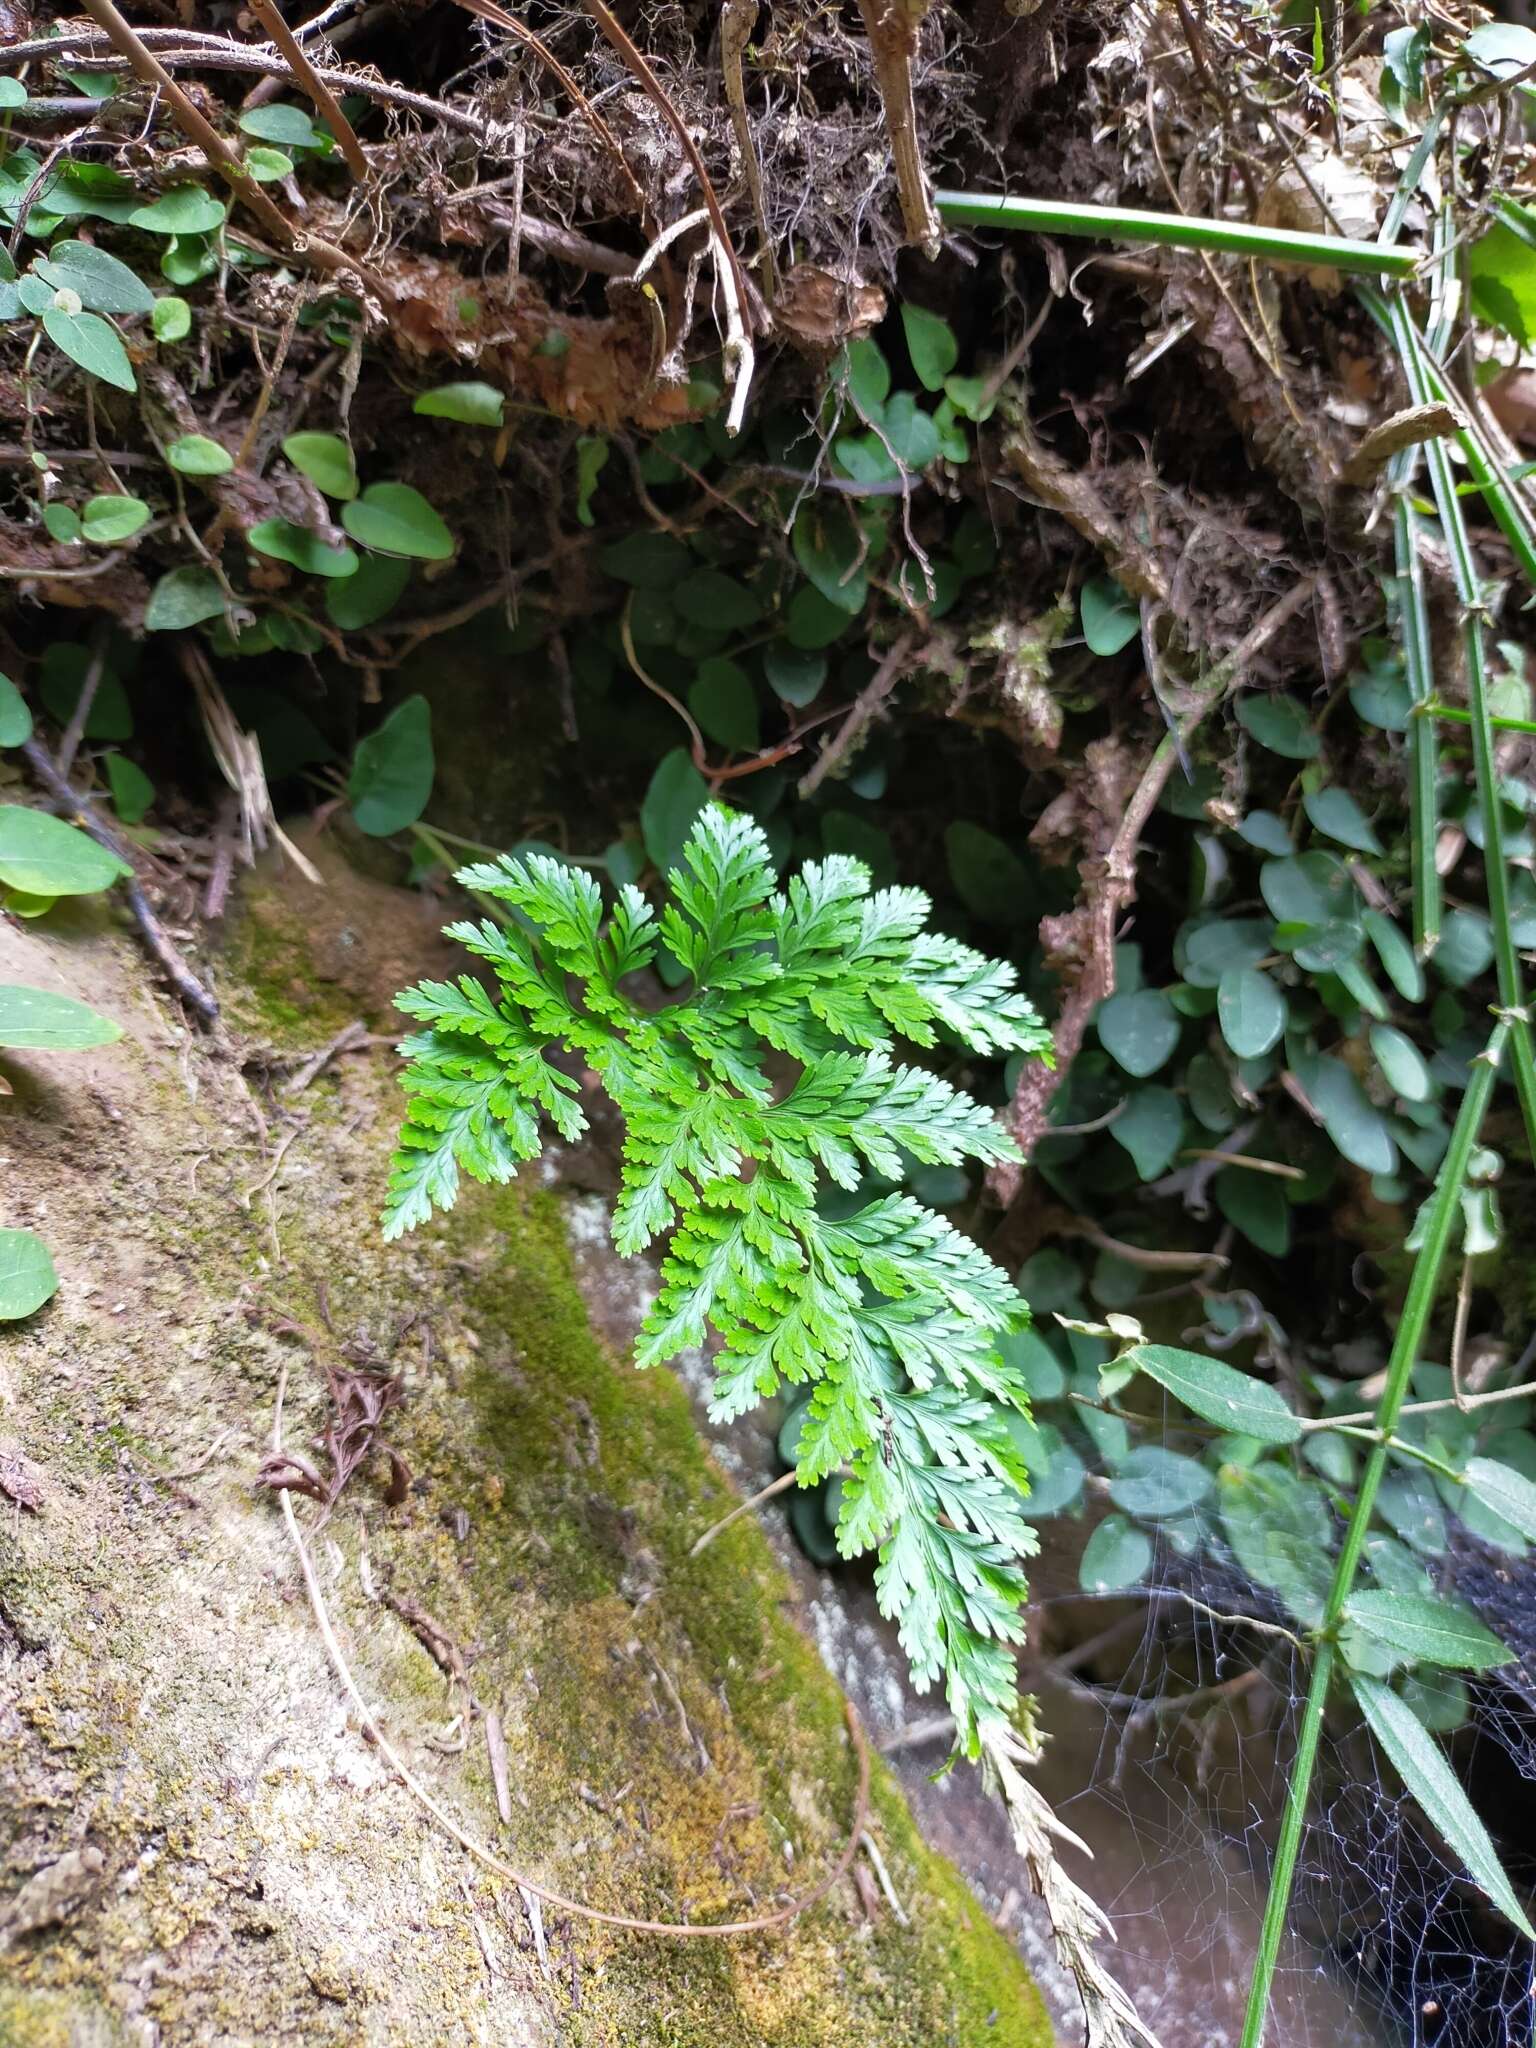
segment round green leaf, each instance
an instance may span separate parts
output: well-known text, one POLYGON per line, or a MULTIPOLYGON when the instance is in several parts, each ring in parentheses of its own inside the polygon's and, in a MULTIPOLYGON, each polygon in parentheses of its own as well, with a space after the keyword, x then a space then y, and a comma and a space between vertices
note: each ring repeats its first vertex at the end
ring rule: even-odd
POLYGON ((1230 970, 1253 967, 1276 950, 1272 921, 1262 918, 1220 918, 1194 927, 1184 926, 1178 957, 1184 979, 1198 988, 1216 989, 1230 970))
POLYGON ((82 1050, 110 1043, 121 1037, 121 1027, 73 998, 24 985, 0 984, 0 1048, 57 1051, 82 1050))
POLYGON ((997 1341, 997 1349, 1004 1362, 1017 1377, 1032 1401, 1037 1404, 1059 1399, 1065 1389, 1066 1381, 1064 1369, 1048 1342, 1033 1328, 1001 1333, 997 1341))
POLYGON ((1250 812, 1237 828, 1240 837, 1258 850, 1275 856, 1284 857, 1290 855, 1294 850, 1289 830, 1282 819, 1275 813, 1263 809, 1250 812))
POLYGON ((246 110, 240 115, 238 125, 245 134, 290 148, 313 149, 325 147, 328 139, 315 125, 307 111, 294 105, 273 103, 246 110))
POLYGON ((155 300, 151 322, 153 335, 159 343, 172 343, 185 338, 190 331, 192 322, 191 309, 186 300, 178 296, 166 294, 155 300))
POLYGON ((0 883, 28 895, 57 897, 93 893, 107 888, 132 870, 79 829, 42 812, 15 805, 0 805, 0 883))
POLYGON ((1447 913, 1442 923, 1440 942, 1431 956, 1431 963, 1439 977, 1453 987, 1463 987, 1479 978, 1493 961, 1494 943, 1489 918, 1480 911, 1457 909, 1447 913))
POLYGON ((664 756, 654 772, 641 808, 641 830, 648 856, 658 870, 665 875, 678 865, 684 844, 698 814, 709 799, 709 789, 687 750, 679 748, 664 756))
POLYGON ((201 186, 190 184, 174 188, 152 203, 135 209, 129 218, 132 225, 145 232, 170 237, 193 236, 211 233, 223 226, 227 213, 226 205, 201 186))
POLYGON ((33 726, 30 710, 13 681, 0 673, 0 747, 18 747, 31 737, 33 726))
POLYGON ((1038 894, 1029 872, 1016 853, 991 832, 969 820, 958 819, 946 826, 944 837, 949 872, 958 894, 973 914, 987 922, 1005 925, 1019 925, 1032 921, 1038 894))
POLYGON ((1430 1668, 1405 1673, 1400 1686, 1400 1695, 1404 1704, 1423 1727, 1432 1732, 1451 1733, 1465 1725, 1469 1717, 1470 1705, 1466 1682, 1455 1673, 1443 1672, 1430 1668))
POLYGON ((1012 1410, 1005 1417, 1005 1423, 1015 1448, 1023 1458, 1030 1482, 1026 1509, 1032 1519, 1046 1519, 1074 1505, 1083 1490, 1087 1473, 1082 1458, 1052 1424, 1032 1424, 1012 1410))
POLYGON ((1185 1070, 1185 1081, 1190 1109, 1206 1131, 1223 1134, 1233 1128, 1238 1118, 1230 1080, 1223 1064, 1211 1054, 1203 1052, 1192 1057, 1185 1070))
POLYGON ((700 567, 682 580, 673 591, 673 600, 680 615, 691 622, 723 633, 748 628, 762 617, 762 606, 756 595, 738 580, 714 569, 700 567))
POLYGON ((426 698, 415 694, 398 705, 375 731, 358 742, 347 790, 358 828, 370 836, 385 837, 404 829, 419 819, 430 797, 435 770, 430 711, 426 698))
POLYGON ((1315 1627, 1322 1617, 1331 1577, 1332 1521, 1321 1489, 1268 1461, 1253 1470, 1226 1470, 1220 1483, 1220 1510, 1224 1530, 1237 1563, 1252 1580, 1276 1593, 1296 1620, 1315 1627))
POLYGON ((83 531, 81 520, 73 508, 58 502, 50 502, 42 507, 42 519, 45 530, 53 541, 66 544, 81 540, 83 531))
POLYGON ((1408 1101, 1425 1102, 1432 1098, 1434 1087, 1427 1062, 1404 1033, 1389 1025, 1377 1024, 1370 1031, 1371 1047, 1384 1076, 1395 1094, 1408 1101))
POLYGON ((124 345, 112 325, 101 316, 88 312, 67 312, 57 307, 50 307, 42 313, 42 325, 49 339, 77 365, 103 382, 128 392, 136 391, 136 379, 124 345))
POLYGON ((410 560, 386 555, 367 555, 362 558, 353 576, 327 582, 324 598, 326 613, 333 623, 344 630, 354 630, 372 624, 391 611, 406 587, 413 572, 410 560))
POLYGON ((37 275, 56 289, 74 290, 86 310, 102 314, 141 315, 153 311, 154 295, 131 268, 95 245, 79 241, 56 242, 43 257, 37 258, 32 266, 37 275))
POLYGON ((1373 672, 1349 685, 1349 693, 1354 709, 1363 722, 1386 731, 1405 732, 1412 722, 1412 697, 1406 679, 1399 669, 1394 666, 1373 672))
POLYGON ((1148 1444, 1130 1452, 1110 1481, 1109 1498, 1126 1513, 1154 1520, 1181 1513, 1205 1499, 1213 1488, 1212 1474, 1198 1460, 1148 1444))
POLYGON ((82 511, 82 530, 86 540, 98 545, 112 544, 129 538, 149 520, 149 506, 140 498, 119 494, 104 494, 88 500, 82 511))
POLYGON ((215 476, 227 473, 234 468, 234 460, 226 448, 210 437, 196 433, 177 438, 168 445, 166 453, 170 465, 180 473, 198 476, 215 476))
POLYGON ((278 149, 255 143, 246 150, 244 164, 249 174, 258 184, 275 183, 291 175, 294 169, 294 159, 278 149))
POLYGON ((792 1494, 788 1507, 788 1519, 797 1541, 813 1562, 824 1567, 838 1562, 839 1553, 832 1526, 829 1522, 825 1504, 827 1488, 818 1487, 808 1491, 798 1490, 792 1494))
POLYGON ((1170 1165, 1177 1152, 1183 1132, 1183 1112, 1178 1097, 1168 1088, 1152 1086, 1135 1090, 1110 1127, 1110 1135, 1130 1154, 1142 1182, 1154 1179, 1170 1165))
MULTIPOLYGON (((792 538, 794 557, 812 585, 829 606, 850 617, 862 611, 869 591, 864 535, 847 505, 807 502, 797 515, 792 538)), ((801 643, 791 629, 791 639, 801 643)))
POLYGON ((879 419, 891 387, 891 370, 878 344, 867 338, 860 338, 847 345, 833 365, 831 374, 835 384, 845 376, 849 395, 856 409, 867 418, 879 419))
POLYGON ((1145 1576, 1152 1562, 1152 1544, 1146 1533, 1121 1515, 1112 1514, 1096 1527, 1084 1548, 1079 1567, 1079 1582, 1085 1592, 1102 1595, 1119 1591, 1139 1583, 1145 1576))
POLYGON ((346 441, 337 434, 305 431, 290 435, 280 444, 289 461, 331 498, 347 502, 357 496, 358 479, 352 450, 346 441))
POLYGON ((150 631, 180 630, 223 615, 225 601, 223 591, 212 571, 202 566, 185 566, 168 571, 155 586, 145 611, 145 628, 150 631))
POLYGON ((901 319, 914 372, 925 389, 935 392, 943 390, 945 378, 955 369, 959 354, 958 344, 952 328, 946 320, 917 306, 904 303, 901 308, 901 319))
POLYGON ((1522 23, 1498 21, 1484 23, 1472 30, 1462 46, 1464 57, 1503 78, 1513 78, 1536 64, 1536 32, 1522 23))
POLYGON ((1139 990, 1111 996, 1097 1011, 1096 1026, 1101 1043, 1123 1069, 1137 1078, 1147 1078, 1164 1064, 1176 1047, 1180 1033, 1180 1020, 1166 994, 1159 990, 1139 990))
POLYGON ((1410 1547, 1426 1556, 1443 1556, 1449 1546, 1445 1514, 1427 1471, 1419 1466, 1406 1470, 1389 1473, 1383 1481, 1378 1494, 1378 1510, 1381 1516, 1410 1547))
POLYGON ((386 554, 426 560, 448 560, 454 553, 453 537, 438 513, 419 492, 404 483, 390 482, 371 484, 360 497, 342 506, 342 527, 360 544, 386 554))
POLYGON ((933 418, 919 407, 911 392, 898 392, 889 401, 885 409, 884 430, 887 443, 905 469, 916 474, 924 471, 940 454, 940 436, 933 418))
POLYGON ((1219 1213, 1260 1250, 1273 1257, 1283 1257, 1289 1250, 1291 1238, 1291 1213, 1282 1184, 1277 1178, 1240 1167, 1227 1167, 1218 1172, 1213 1187, 1219 1213))
POLYGON ((824 686, 828 671, 828 660, 824 653, 806 650, 775 640, 764 649, 762 657, 764 674, 771 687, 782 700, 801 709, 814 701, 824 686))
POLYGON ((1327 837, 1354 850, 1376 854, 1383 852, 1380 841, 1356 800, 1345 790, 1331 786, 1307 793, 1303 799, 1304 809, 1313 826, 1327 837))
POLYGON ((1092 578, 1083 586, 1080 596, 1081 623, 1085 642, 1095 655, 1106 657, 1118 653, 1140 633, 1140 609, 1118 582, 1107 576, 1092 578))
POLYGON ((304 572, 328 578, 350 577, 359 566, 359 558, 351 548, 328 546, 315 532, 284 519, 271 519, 254 527, 245 535, 249 545, 261 554, 287 562, 304 572))
POLYGON ((115 812, 123 824, 131 826, 140 823, 154 802, 155 790, 149 778, 137 764, 120 753, 113 750, 107 754, 104 763, 115 812))
POLYGON ((1320 749, 1320 741, 1304 706, 1293 698, 1244 695, 1237 702, 1237 720, 1261 746, 1286 758, 1307 759, 1315 757, 1320 749))
POLYGON ((192 285, 212 273, 218 266, 218 255, 214 237, 210 235, 169 236, 160 264, 162 274, 173 284, 184 287, 192 285))
POLYGON ((731 750, 753 753, 760 745, 758 701, 746 673, 735 663, 717 656, 702 663, 696 680, 689 690, 688 703, 697 723, 708 736, 731 750))
POLYGON ((1260 891, 1273 916, 1284 923, 1312 926, 1351 920, 1358 914, 1358 897, 1352 878, 1337 857, 1319 849, 1299 855, 1266 861, 1260 871, 1260 891))
POLYGON ((1133 1347, 1124 1360, 1161 1385, 1193 1413, 1231 1434, 1252 1437, 1265 1444, 1283 1446, 1296 1442, 1302 1434, 1300 1423, 1277 1389, 1249 1374, 1202 1355, 1174 1347, 1146 1344, 1133 1347))
POLYGON ((1389 1174, 1395 1170, 1398 1155, 1396 1145, 1384 1115, 1370 1102, 1354 1073, 1337 1058, 1317 1056, 1298 1063, 1298 1079, 1322 1118, 1328 1135, 1341 1154, 1368 1174, 1389 1174))
POLYGON ((0 1229, 0 1320, 17 1320, 31 1314, 49 1300, 58 1289, 58 1278, 49 1252, 42 1240, 29 1230, 0 1229))
POLYGON ((696 560, 683 541, 674 534, 644 527, 601 549, 598 556, 599 565, 607 575, 634 588, 655 591, 670 590, 690 569, 696 560))
POLYGON ((1385 972, 1404 1000, 1417 1003, 1424 999, 1425 980, 1422 968, 1407 938, 1388 915, 1373 909, 1366 909, 1362 922, 1385 972))
POLYGON ((418 415, 444 418, 461 423, 498 429, 504 422, 504 394, 494 386, 481 382, 468 381, 446 384, 418 394, 412 409, 418 415))
POLYGON ((798 1461, 800 1436, 810 1413, 810 1402, 808 1397, 794 1403, 787 1412, 781 1425, 777 1439, 778 1455, 786 1467, 794 1467, 798 1461))
POLYGON ((844 633, 849 623, 849 615, 843 607, 830 603, 820 590, 809 584, 796 591, 785 614, 785 636, 791 647, 800 650, 820 650, 830 645, 844 633))
POLYGON ((1222 1034, 1229 1048, 1240 1058, 1256 1058, 1270 1051, 1283 1034, 1287 1015, 1287 1000, 1268 975, 1253 967, 1232 967, 1222 974, 1218 986, 1217 1012, 1222 1034))

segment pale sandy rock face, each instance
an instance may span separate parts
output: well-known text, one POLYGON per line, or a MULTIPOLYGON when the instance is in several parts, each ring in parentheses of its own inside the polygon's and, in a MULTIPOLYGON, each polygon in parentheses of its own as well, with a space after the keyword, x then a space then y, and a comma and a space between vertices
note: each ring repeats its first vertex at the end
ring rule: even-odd
MULTIPOLYGON (((787 1616, 792 1588, 748 1522, 691 1563, 688 1547, 729 1501, 670 1374, 638 1375, 592 1331, 551 1195, 474 1191, 451 1224, 385 1248, 374 1222, 397 1104, 386 1045, 345 1054, 297 1096, 262 1048, 314 1049, 352 1018, 388 1034, 388 992, 437 964, 430 908, 354 876, 321 847, 326 889, 260 878, 221 970, 232 1044, 197 1039, 154 988, 129 942, 104 922, 0 931, 0 977, 75 994, 124 1024, 121 1043, 73 1056, 6 1055, 13 1095, 0 1103, 4 1220, 45 1234, 63 1283, 47 1309, 0 1334, 0 1450, 36 1500, 6 1499, 0 1537, 1 2040, 20 2048, 266 2048, 266 2044, 709 2043, 712 2048, 1041 2043, 1049 2030, 1024 1970, 946 1865, 923 1849, 897 1792, 877 1766, 871 1824, 908 1924, 903 1928, 869 1883, 844 1882, 789 1931, 740 1942, 672 1944, 601 1932, 547 1907, 535 1928, 516 1887, 475 1864, 429 1820, 368 1740, 327 1659, 275 1498, 256 1483, 285 1378, 284 1449, 326 1475, 327 1368, 401 1379, 403 1396, 382 1429, 404 1472, 375 1449, 326 1521, 302 1498, 318 1581, 360 1688, 393 1746, 470 1833, 553 1886, 647 1918, 753 1916, 812 1884, 836 1859, 853 1815, 856 1772, 835 1687, 787 1616), (506 1730, 503 1825, 486 1745, 486 1709, 506 1730)), ((597 1219, 575 1210, 577 1250, 597 1219)))

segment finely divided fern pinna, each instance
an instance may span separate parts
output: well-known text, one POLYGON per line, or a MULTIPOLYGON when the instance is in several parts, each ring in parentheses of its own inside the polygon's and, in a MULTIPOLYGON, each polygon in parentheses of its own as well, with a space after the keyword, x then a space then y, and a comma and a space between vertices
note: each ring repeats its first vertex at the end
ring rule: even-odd
POLYGON ((447 930, 494 971, 498 996, 471 977, 419 984, 397 1002, 426 1027, 402 1043, 409 1110, 393 1165, 384 1227, 391 1238, 454 1204, 461 1174, 502 1183, 539 1151, 541 1113, 568 1140, 585 1128, 576 1084, 545 1056, 555 1046, 579 1052, 625 1120, 622 1184, 612 1234, 626 1254, 668 1237, 661 1290, 642 1332, 637 1363, 648 1366, 719 1334, 715 1413, 732 1417, 787 1384, 814 1388, 797 1455, 802 1483, 845 1471, 838 1544, 847 1557, 878 1548, 877 1588, 924 1687, 942 1675, 966 1752, 1014 1708, 1013 1656, 1034 1534, 1024 1521, 1024 1476, 1006 1421, 1027 1399, 997 1340, 1028 1321, 1027 1305, 978 1246, 907 1194, 885 1193, 835 1220, 818 1197, 873 1176, 899 1181, 905 1154, 927 1164, 1013 1158, 1014 1146, 990 1112, 925 1068, 892 1060, 893 1037, 931 1048, 943 1036, 981 1053, 1047 1052, 1050 1038, 1007 967, 924 928, 930 901, 913 889, 872 890, 867 869, 846 856, 809 863, 780 890, 763 833, 748 819, 711 805, 693 827, 661 919, 632 885, 609 908, 588 873, 543 855, 466 867, 460 882, 513 908, 507 924, 460 922, 447 930), (685 969, 684 994, 661 1008, 644 1006, 622 986, 661 946, 685 969))

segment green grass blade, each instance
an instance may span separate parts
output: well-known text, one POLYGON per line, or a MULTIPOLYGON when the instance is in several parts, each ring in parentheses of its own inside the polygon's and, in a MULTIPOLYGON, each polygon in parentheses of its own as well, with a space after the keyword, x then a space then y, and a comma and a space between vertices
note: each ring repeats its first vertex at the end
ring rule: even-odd
POLYGON ((1439 742, 1433 719, 1422 714, 1434 703, 1436 693, 1432 642, 1419 543, 1420 518, 1406 496, 1414 465, 1414 451, 1406 451, 1391 464, 1391 480, 1399 493, 1394 513, 1395 583, 1393 610, 1402 646, 1407 680, 1417 715, 1408 730, 1411 875, 1414 946, 1422 957, 1432 952, 1440 939, 1442 892, 1436 861, 1439 742))
POLYGON ((1284 231, 1241 222, 1220 221, 1149 211, 939 189, 933 196, 940 217, 949 224, 1011 229, 1232 254, 1256 260, 1329 268, 1365 276, 1408 277, 1419 261, 1414 252, 1377 241, 1357 241, 1337 236, 1284 231))
POLYGON ((1335 1656, 1334 1639, 1360 1565, 1376 1497, 1390 1457, 1387 1442, 1395 1428, 1428 1324, 1439 1274, 1459 1210, 1459 1198, 1491 1094, 1502 1049, 1512 1026, 1507 1018, 1498 1022, 1484 1054, 1474 1063, 1432 1199, 1422 1245, 1413 1268, 1375 1417, 1377 1440, 1363 1472, 1327 1597, 1289 1782, 1286 1806, 1274 1861, 1240 2048, 1261 2048, 1273 1979, 1284 1935, 1335 1656))

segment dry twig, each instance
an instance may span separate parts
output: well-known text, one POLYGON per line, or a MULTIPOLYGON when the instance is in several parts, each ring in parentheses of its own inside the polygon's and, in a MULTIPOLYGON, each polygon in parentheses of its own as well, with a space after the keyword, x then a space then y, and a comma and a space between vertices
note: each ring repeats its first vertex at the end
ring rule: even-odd
POLYGON ((386 302, 393 300, 393 287, 357 259, 319 237, 304 234, 293 225, 245 169, 241 161, 115 6, 114 0, 82 0, 85 7, 141 80, 163 93, 175 119, 244 204, 285 249, 327 272, 346 272, 363 279, 386 302))
POLYGON ((337 143, 349 168, 357 179, 366 180, 370 169, 354 130, 331 91, 318 74, 271 0, 249 0, 252 9, 291 68, 295 78, 314 103, 337 143))

